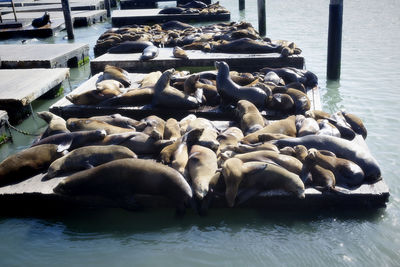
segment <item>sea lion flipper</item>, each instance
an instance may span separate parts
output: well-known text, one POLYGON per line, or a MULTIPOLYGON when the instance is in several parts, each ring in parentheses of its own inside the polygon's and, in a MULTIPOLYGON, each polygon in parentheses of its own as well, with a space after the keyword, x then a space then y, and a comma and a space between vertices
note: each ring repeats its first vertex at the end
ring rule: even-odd
POLYGON ((259 189, 261 188, 253 187, 244 190, 239 193, 236 199, 236 206, 243 204, 245 202, 251 198, 259 194, 262 190, 259 189))
POLYGON ((93 165, 88 162, 90 161, 86 161, 83 163, 83 167, 86 169, 90 169, 95 167, 93 165))
POLYGON ((73 137, 71 136, 66 136, 65 140, 64 140, 58 145, 57 152, 62 152, 68 150, 70 148, 73 141, 73 137))

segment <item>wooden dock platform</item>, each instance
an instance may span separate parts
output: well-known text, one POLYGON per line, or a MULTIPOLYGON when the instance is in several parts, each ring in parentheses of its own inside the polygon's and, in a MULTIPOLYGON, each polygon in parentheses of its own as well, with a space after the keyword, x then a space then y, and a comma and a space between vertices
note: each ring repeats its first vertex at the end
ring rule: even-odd
MULTIPOLYGON (((160 2, 166 2, 171 0, 120 0, 120 5, 121 9, 128 9, 147 8, 153 8, 157 7, 157 3, 160 2)), ((192 0, 178 0, 176 1, 177 5, 182 5, 187 3, 191 1, 192 0)), ((202 0, 202 2, 208 5, 211 4, 211 0, 202 0)))
MULTIPOLYGON (((61 4, 60 0, 13 0, 15 7, 32 6, 42 5, 46 5, 61 4)), ((104 0, 70 0, 68 3, 73 4, 77 3, 83 5, 85 4, 90 6, 93 5, 97 5, 104 8, 104 0)), ((11 7, 11 3, 9 2, 0 2, 0 7, 11 7)))
MULTIPOLYGON (((62 6, 60 1, 59 3, 55 4, 33 5, 29 6, 25 6, 15 7, 15 9, 17 13, 28 12, 35 12, 56 11, 62 11, 62 6)), ((95 2, 91 1, 89 2, 83 1, 85 2, 74 2, 70 3, 70 5, 71 11, 86 10, 93 10, 104 9, 104 2, 98 2, 100 1, 95 2)), ((13 12, 12 8, 8 7, 2 7, 1 10, 2 14, 6 14, 11 13, 13 12)))
MULTIPOLYGON (((73 23, 73 27, 80 27, 89 26, 95 23, 104 21, 106 18, 106 10, 90 10, 88 11, 72 11, 71 16, 73 23)), ((25 23, 28 25, 32 22, 33 19, 43 16, 43 12, 24 12, 17 14, 18 21, 25 23)), ((63 20, 64 16, 62 11, 50 11, 49 13, 51 20, 63 20)), ((3 21, 8 22, 14 21, 14 16, 11 12, 3 16, 3 21)))
POLYGON ((149 72, 158 70, 162 71, 170 68, 193 67, 209 67, 214 68, 214 61, 226 61, 232 70, 253 72, 267 66, 275 68, 282 67, 293 67, 302 69, 304 66, 304 58, 300 56, 281 57, 281 55, 276 53, 258 54, 240 54, 218 53, 209 53, 198 50, 185 50, 190 59, 186 60, 175 58, 172 53, 173 48, 160 48, 158 56, 152 60, 144 61, 140 60, 141 53, 121 54, 111 54, 107 53, 101 56, 96 58, 91 61, 91 70, 93 74, 103 71, 106 64, 108 64, 123 68, 130 72, 134 72, 138 70, 145 72, 149 72))
POLYGON ((158 14, 161 9, 138 9, 136 10, 113 10, 111 18, 113 27, 120 27, 128 25, 139 24, 157 23, 161 23, 173 20, 178 20, 182 22, 193 22, 191 21, 200 22, 225 21, 230 21, 230 13, 212 14, 208 15, 192 14, 158 14))
POLYGON ((31 24, 27 25, 28 24, 23 24, 22 27, 0 29, 0 39, 6 39, 20 37, 32 38, 35 37, 44 38, 52 36, 57 32, 65 28, 64 19, 54 19, 56 20, 52 20, 52 23, 39 28, 34 28, 31 24))
POLYGON ((2 59, 2 69, 19 68, 49 68, 72 67, 76 67, 88 61, 89 53, 89 46, 86 44, 42 44, 24 45, 0 45, 0 56, 2 59))

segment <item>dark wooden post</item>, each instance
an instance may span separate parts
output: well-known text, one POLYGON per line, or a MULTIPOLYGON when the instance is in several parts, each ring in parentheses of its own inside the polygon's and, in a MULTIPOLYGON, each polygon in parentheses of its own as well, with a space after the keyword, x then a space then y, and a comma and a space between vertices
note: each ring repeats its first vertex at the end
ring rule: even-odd
POLYGON ((73 23, 72 22, 70 5, 69 4, 69 0, 61 0, 64 17, 66 29, 67 29, 68 39, 74 39, 73 23))
POLYGON ((266 34, 266 7, 265 0, 259 0, 257 1, 258 5, 258 27, 259 33, 261 36, 265 36, 266 34))
POLYGON ((330 0, 329 11, 329 18, 328 41, 327 64, 327 79, 333 80, 337 80, 340 78, 341 62, 341 53, 342 33, 343 11, 343 0, 330 0))
POLYGON ((111 17, 111 5, 110 0, 104 0, 105 6, 107 13, 107 17, 111 17))
POLYGON ((239 10, 244 10, 245 8, 245 0, 239 0, 239 10))

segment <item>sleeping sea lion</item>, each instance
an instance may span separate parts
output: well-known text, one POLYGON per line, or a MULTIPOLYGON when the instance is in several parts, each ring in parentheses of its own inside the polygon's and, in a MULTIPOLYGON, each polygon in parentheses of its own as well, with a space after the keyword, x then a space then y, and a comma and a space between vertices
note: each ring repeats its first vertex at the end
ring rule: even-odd
POLYGON ((66 125, 66 121, 62 118, 50 112, 46 111, 40 111, 42 112, 37 112, 37 115, 48 123, 48 126, 44 133, 42 134, 41 139, 42 139, 55 134, 62 133, 71 132, 67 129, 66 125))
POLYGON ((106 65, 104 69, 103 76, 103 80, 109 80, 107 79, 114 80, 115 80, 121 83, 126 87, 129 87, 131 84, 131 80, 130 80, 128 72, 118 67, 113 66, 109 65, 106 65))
POLYGON ((254 104, 246 100, 239 100, 237 103, 236 108, 235 110, 237 115, 240 119, 240 127, 244 134, 245 135, 249 134, 261 129, 265 126, 265 121, 263 117, 257 108, 254 104))
POLYGON ((99 121, 91 119, 90 119, 71 118, 67 120, 67 128, 72 132, 80 131, 101 130, 105 130, 107 134, 111 134, 136 131, 133 127, 128 128, 124 128, 112 125, 102 121, 99 121))

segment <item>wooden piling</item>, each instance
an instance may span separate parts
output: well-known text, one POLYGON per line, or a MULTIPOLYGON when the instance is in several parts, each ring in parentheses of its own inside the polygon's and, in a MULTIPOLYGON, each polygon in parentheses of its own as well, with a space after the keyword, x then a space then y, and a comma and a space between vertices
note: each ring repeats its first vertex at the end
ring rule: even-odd
POLYGON ((257 0, 258 10, 258 25, 259 33, 261 36, 265 36, 266 34, 266 7, 265 0, 257 0))
POLYGON ((111 5, 110 0, 104 0, 105 6, 107 12, 107 16, 108 18, 111 17, 111 5))
POLYGON ((71 15, 71 10, 69 2, 69 0, 61 0, 64 17, 66 29, 67 29, 68 39, 72 40, 74 37, 73 25, 71 15))
POLYGON ((327 79, 332 80, 337 80, 340 78, 341 62, 341 53, 342 33, 343 11, 343 0, 330 0, 329 11, 329 18, 328 41, 327 64, 327 79))
POLYGON ((245 8, 245 0, 239 0, 239 10, 244 10, 245 8))

